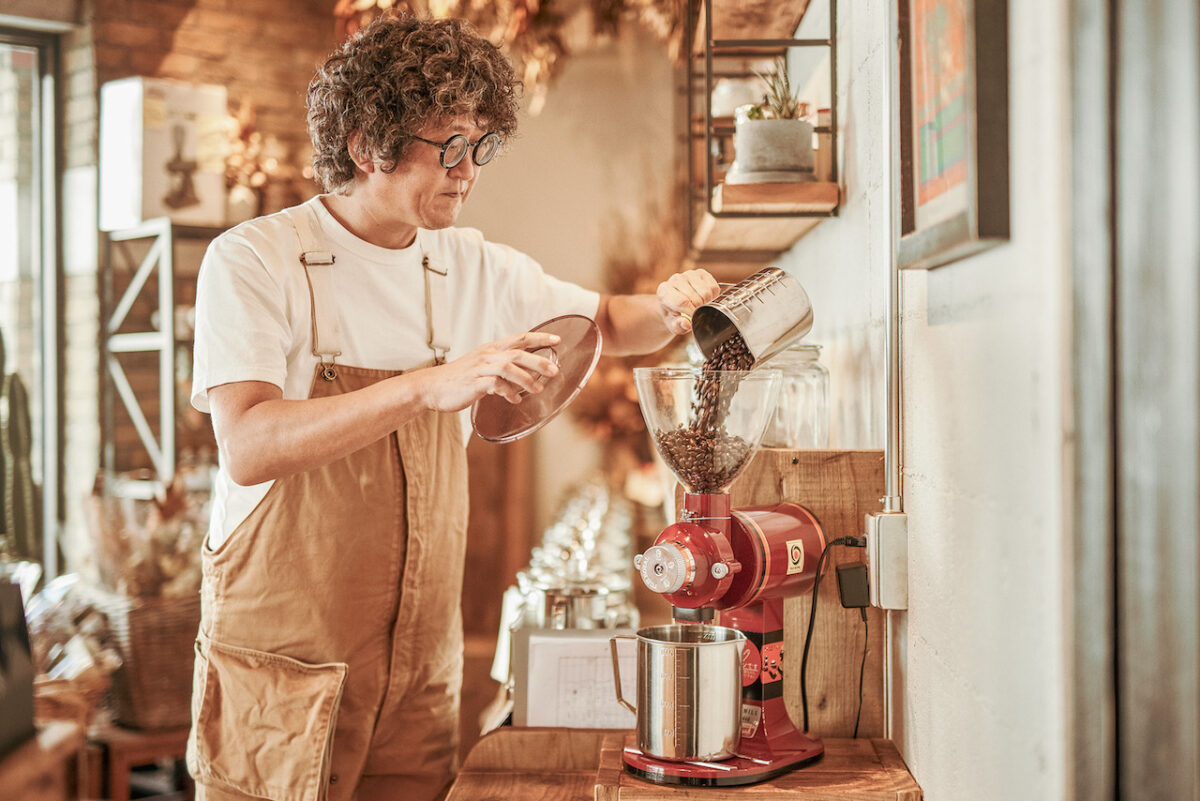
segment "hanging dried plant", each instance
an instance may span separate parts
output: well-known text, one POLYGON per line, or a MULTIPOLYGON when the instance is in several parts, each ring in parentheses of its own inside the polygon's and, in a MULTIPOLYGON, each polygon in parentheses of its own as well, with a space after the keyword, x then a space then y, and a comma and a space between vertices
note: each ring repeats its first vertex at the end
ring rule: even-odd
POLYGON ((673 61, 682 51, 683 14, 687 12, 685 0, 526 0, 337 0, 334 11, 340 37, 360 31, 375 15, 390 9, 437 18, 455 17, 467 20, 483 36, 504 50, 510 58, 530 100, 529 112, 536 115, 542 108, 549 88, 560 73, 569 54, 566 30, 577 12, 585 10, 591 14, 593 34, 597 36, 615 35, 624 21, 638 21, 667 45, 673 61))

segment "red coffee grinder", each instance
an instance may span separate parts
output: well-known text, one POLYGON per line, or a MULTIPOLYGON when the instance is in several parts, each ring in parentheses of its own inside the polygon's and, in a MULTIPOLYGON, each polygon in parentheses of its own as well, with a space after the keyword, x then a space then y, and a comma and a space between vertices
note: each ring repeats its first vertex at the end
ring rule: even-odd
MULTIPOLYGON (((783 600, 810 591, 826 538, 815 516, 799 504, 786 502, 764 507, 732 509, 728 488, 754 456, 777 402, 781 374, 768 368, 740 371, 687 368, 639 368, 634 371, 641 409, 658 451, 685 491, 678 521, 665 528, 647 551, 634 559, 644 584, 671 602, 676 620, 706 621, 719 612, 721 625, 739 629, 749 640, 743 653, 741 738, 735 756, 719 762, 669 762, 648 757, 635 747, 624 749, 625 770, 655 783, 701 786, 734 786, 769 780, 823 754, 823 742, 797 729, 788 716, 783 696, 783 600)), ((813 318, 807 296, 795 279, 777 268, 767 268, 699 309, 692 319, 696 338, 712 365, 716 346, 733 336, 742 337, 755 367, 809 331, 813 318)))

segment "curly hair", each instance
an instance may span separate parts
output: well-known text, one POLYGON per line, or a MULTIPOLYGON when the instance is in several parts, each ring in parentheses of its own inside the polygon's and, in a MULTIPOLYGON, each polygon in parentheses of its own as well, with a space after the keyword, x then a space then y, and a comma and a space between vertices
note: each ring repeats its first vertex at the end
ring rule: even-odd
POLYGON ((413 138, 425 125, 469 115, 506 140, 516 131, 520 85, 511 66, 498 48, 474 32, 467 22, 457 19, 426 19, 390 14, 377 18, 327 58, 310 83, 307 95, 307 122, 313 146, 313 166, 316 179, 330 192, 349 193, 357 168, 348 151, 348 139, 357 130, 361 135, 361 146, 367 154, 382 160, 384 172, 393 172, 413 138))

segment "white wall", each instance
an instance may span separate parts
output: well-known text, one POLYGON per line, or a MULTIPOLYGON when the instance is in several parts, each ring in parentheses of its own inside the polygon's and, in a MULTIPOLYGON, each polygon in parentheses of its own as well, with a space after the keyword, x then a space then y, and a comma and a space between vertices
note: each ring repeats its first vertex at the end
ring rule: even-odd
MULTIPOLYGON (((934 271, 902 273, 903 488, 910 529, 910 611, 893 617, 901 666, 894 697, 899 706, 895 736, 928 801, 1060 799, 1066 783, 1064 584, 1061 453, 1066 291, 1067 27, 1066 13, 1030 0, 1009 0, 1012 234, 1010 244, 934 271)), ((553 273, 599 288, 605 219, 614 207, 634 214, 670 173, 653 155, 670 151, 670 68, 664 53, 642 33, 610 47, 574 58, 539 118, 526 118, 513 151, 488 169, 461 221, 533 254, 553 273)), ((839 0, 839 105, 843 202, 839 217, 823 221, 778 263, 801 278, 814 302, 815 326, 809 339, 826 345, 821 359, 831 368, 832 447, 882 448, 885 422, 884 325, 888 250, 882 179, 887 164, 881 129, 887 98, 883 89, 886 0, 839 0)), ((539 435, 538 524, 546 524, 561 491, 594 466, 597 448, 561 420, 539 435)))
MULTIPOLYGON (((1031 0, 1009 0, 1009 59, 1012 235, 1010 244, 933 271, 901 274, 903 493, 910 531, 910 610, 893 616, 901 670, 894 697, 900 709, 895 736, 928 801, 1061 799, 1066 783, 1064 570, 1062 460, 1067 249, 1067 24, 1064 10, 1031 0)), ((783 259, 781 265, 798 275, 812 296, 816 321, 811 338, 827 346, 822 356, 832 373, 832 436, 836 447, 882 447, 885 407, 883 372, 887 266, 885 205, 881 187, 886 154, 882 140, 884 19, 890 4, 881 0, 842 0, 839 6, 839 84, 844 202, 838 219, 824 221, 783 259)))
MULTIPOLYGON (((613 239, 615 215, 631 217, 645 210, 648 201, 667 197, 674 165, 673 72, 665 47, 633 23, 619 39, 571 56, 538 117, 523 112, 517 137, 508 152, 485 169, 458 224, 480 228, 489 239, 512 245, 535 257, 549 273, 598 291, 604 288, 604 253, 629 245, 613 239)), ((539 532, 551 521, 564 492, 599 467, 600 448, 595 441, 583 436, 565 413, 536 434, 535 523, 539 532)))

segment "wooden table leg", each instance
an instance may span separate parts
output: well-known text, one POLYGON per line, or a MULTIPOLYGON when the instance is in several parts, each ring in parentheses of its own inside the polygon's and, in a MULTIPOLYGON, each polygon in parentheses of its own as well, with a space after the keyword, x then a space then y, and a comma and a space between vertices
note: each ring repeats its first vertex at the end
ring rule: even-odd
POLYGON ((130 771, 132 767, 124 757, 124 754, 118 755, 110 752, 110 757, 108 761, 109 774, 108 779, 108 791, 106 798, 110 801, 129 801, 130 791, 130 771))

